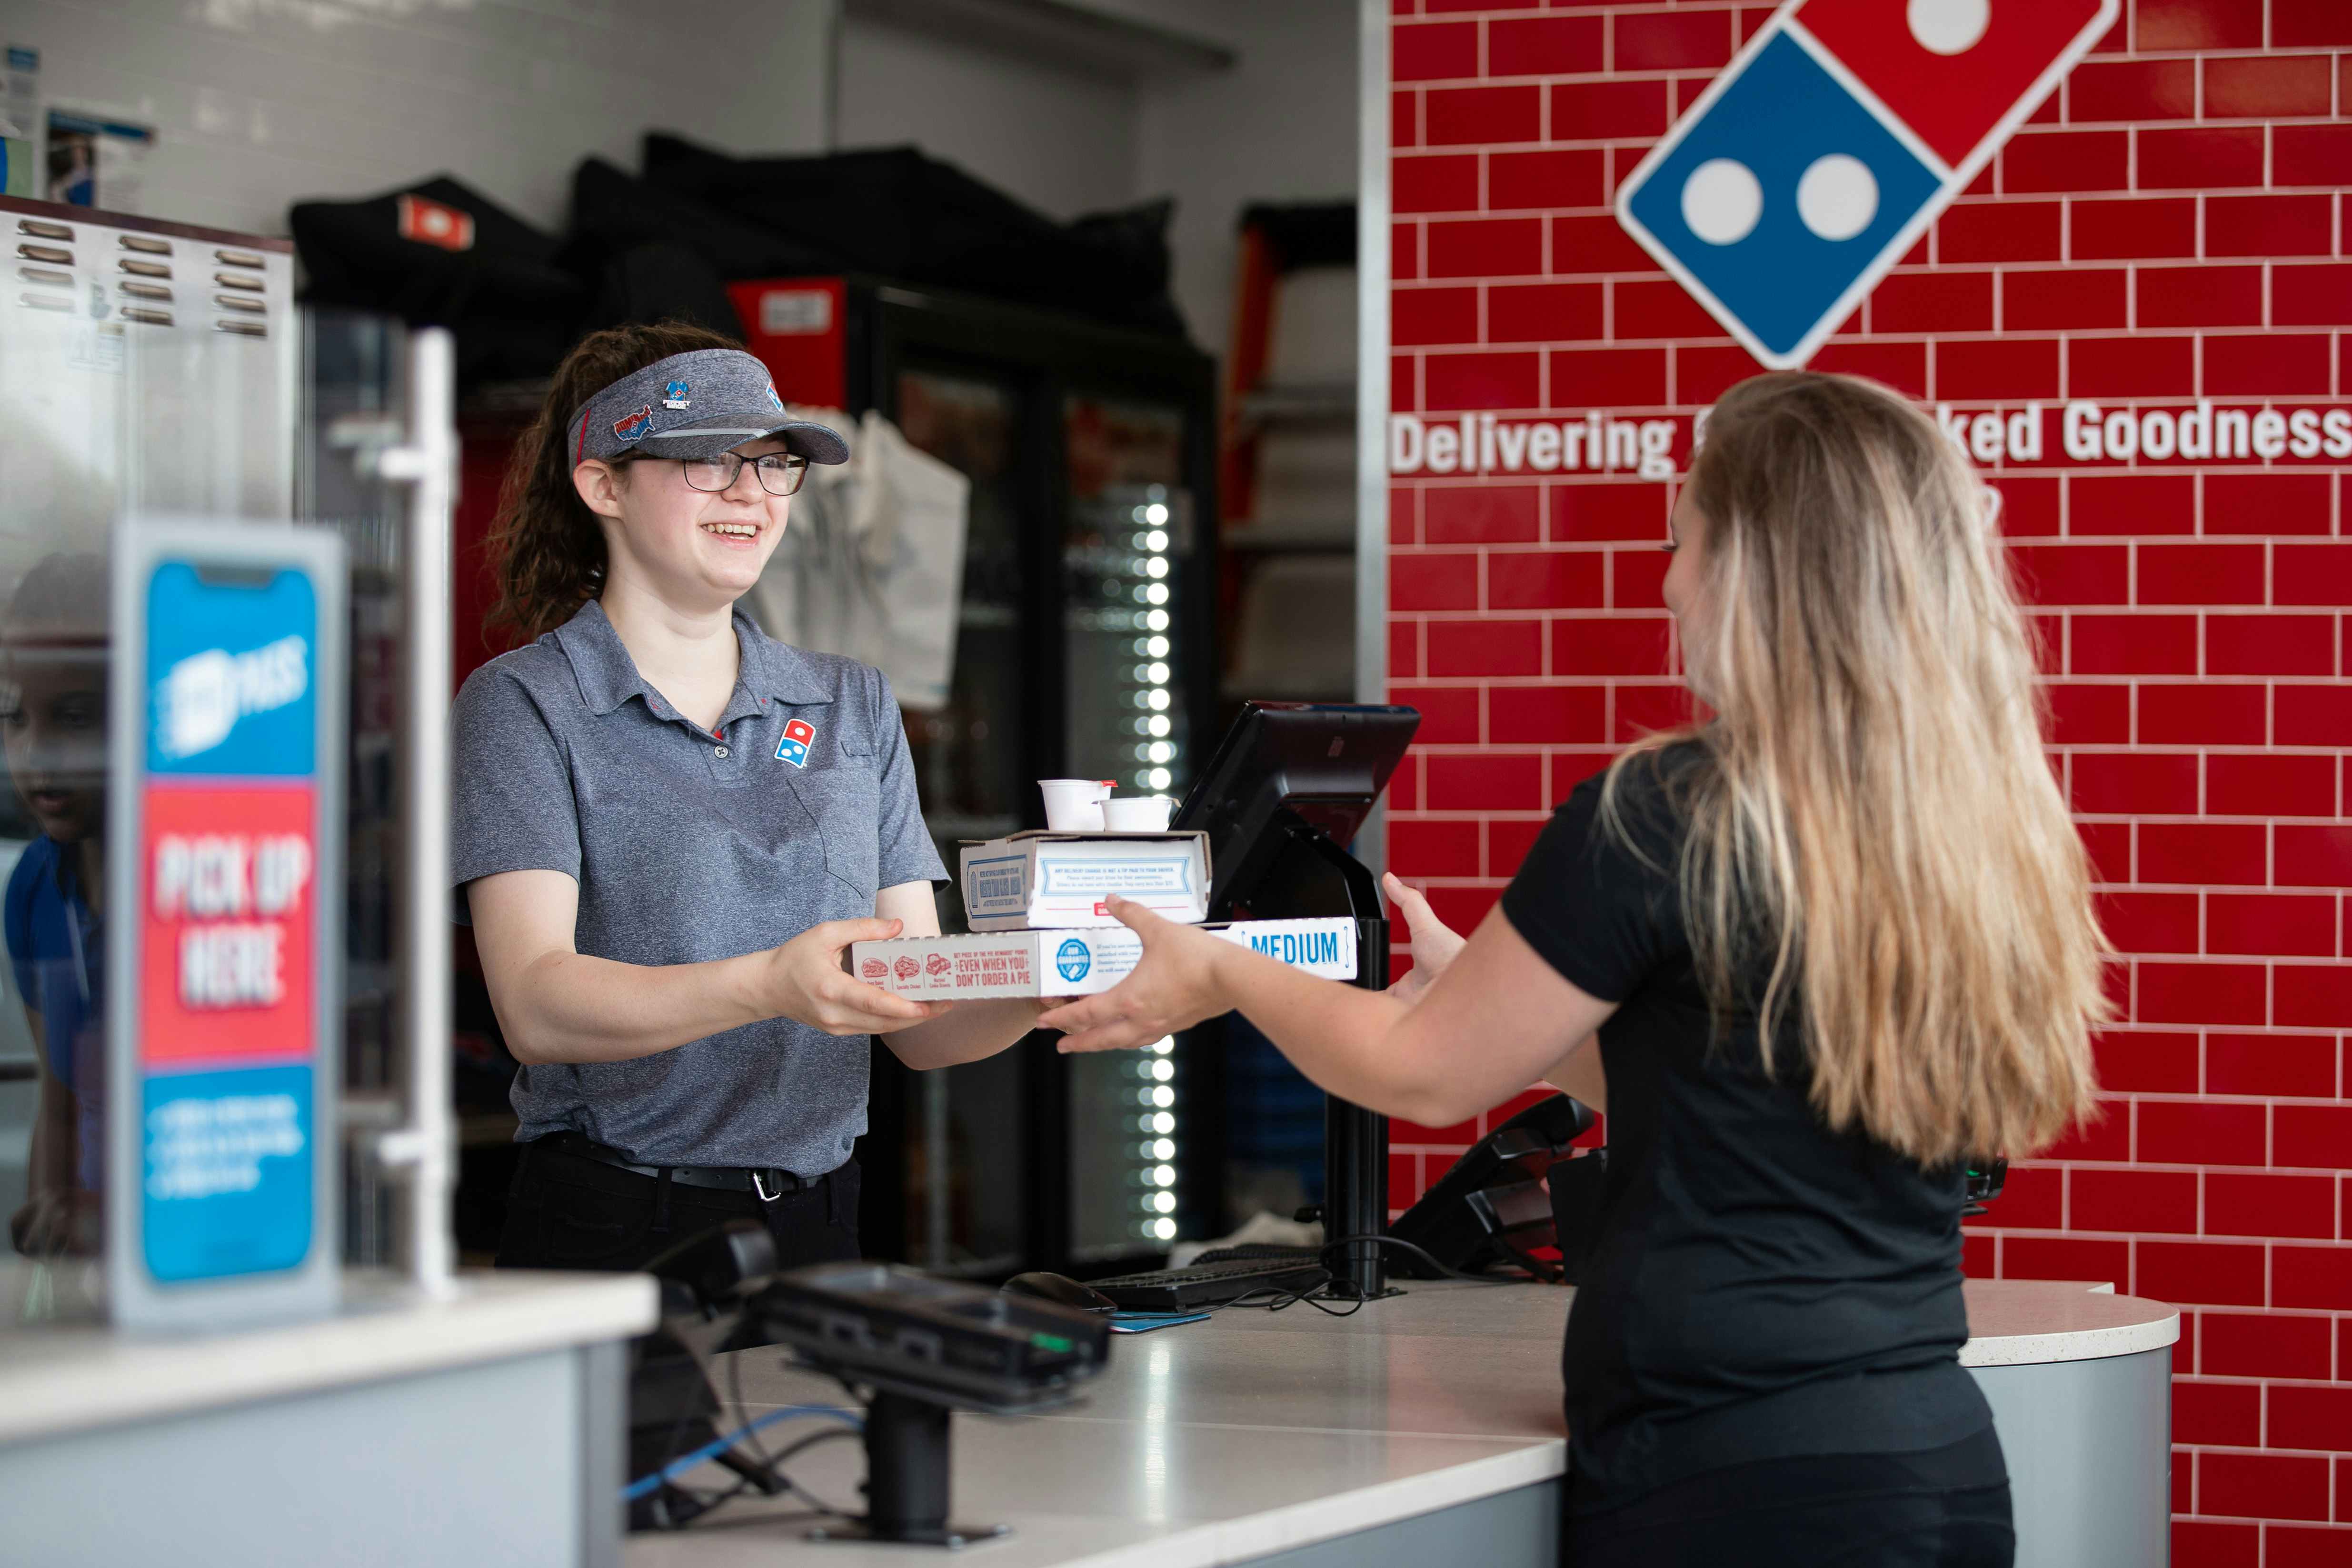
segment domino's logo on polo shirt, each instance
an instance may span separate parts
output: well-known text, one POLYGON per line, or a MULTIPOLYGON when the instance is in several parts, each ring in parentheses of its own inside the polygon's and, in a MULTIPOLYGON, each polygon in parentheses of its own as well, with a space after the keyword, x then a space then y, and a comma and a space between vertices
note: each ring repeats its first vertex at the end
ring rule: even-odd
POLYGON ((775 757, 796 767, 805 768, 816 733, 814 727, 803 720, 792 720, 785 724, 775 757))
POLYGON ((2117 18, 2121 0, 1792 0, 1774 15, 1619 188, 1619 223, 1760 362, 1776 369, 1803 365, 2117 18))

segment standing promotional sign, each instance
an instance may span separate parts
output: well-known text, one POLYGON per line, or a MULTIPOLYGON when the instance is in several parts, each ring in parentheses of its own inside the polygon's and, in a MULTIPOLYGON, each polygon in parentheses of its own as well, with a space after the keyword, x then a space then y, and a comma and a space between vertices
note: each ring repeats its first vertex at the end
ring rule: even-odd
POLYGON ((345 580, 341 541, 324 531, 208 521, 131 521, 118 533, 111 568, 115 665, 110 704, 108 899, 116 923, 107 984, 120 1002, 110 1035, 108 1285, 115 1321, 130 1327, 198 1327, 327 1311, 334 1303, 338 1260, 336 1153, 344 730, 345 580))

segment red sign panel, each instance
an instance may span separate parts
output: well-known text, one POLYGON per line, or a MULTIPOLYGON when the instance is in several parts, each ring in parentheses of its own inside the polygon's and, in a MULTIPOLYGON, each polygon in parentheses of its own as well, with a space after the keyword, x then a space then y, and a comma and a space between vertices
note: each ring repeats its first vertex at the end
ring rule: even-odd
POLYGON ((151 781, 146 790, 142 852, 141 1037, 144 1062, 181 1064, 307 1059, 314 1048, 315 790, 310 784, 221 786, 151 781))

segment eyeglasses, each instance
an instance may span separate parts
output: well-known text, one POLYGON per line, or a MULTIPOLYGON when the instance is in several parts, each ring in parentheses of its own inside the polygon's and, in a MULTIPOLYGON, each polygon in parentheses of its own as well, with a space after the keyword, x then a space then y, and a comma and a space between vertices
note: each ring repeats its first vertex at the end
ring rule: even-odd
POLYGON ((771 496, 790 497, 801 488, 808 465, 804 458, 777 452, 749 459, 738 453, 725 452, 708 458, 680 459, 687 483, 698 490, 719 493, 732 489, 747 461, 754 468, 761 487, 771 496))

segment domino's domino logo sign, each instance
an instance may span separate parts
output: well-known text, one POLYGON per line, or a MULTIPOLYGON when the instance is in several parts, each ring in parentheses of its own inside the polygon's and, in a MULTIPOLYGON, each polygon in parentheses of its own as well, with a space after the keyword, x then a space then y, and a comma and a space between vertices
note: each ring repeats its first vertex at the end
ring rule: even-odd
POLYGON ((1792 0, 1772 16, 1620 187, 1615 208, 1621 225, 1760 362, 1777 370, 1802 366, 2117 18, 2121 0, 1792 0))

